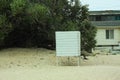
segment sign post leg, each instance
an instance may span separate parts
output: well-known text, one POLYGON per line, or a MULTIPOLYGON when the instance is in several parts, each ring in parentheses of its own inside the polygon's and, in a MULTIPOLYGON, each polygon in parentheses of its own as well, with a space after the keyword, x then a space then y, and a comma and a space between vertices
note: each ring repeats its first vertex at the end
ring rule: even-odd
POLYGON ((57 55, 56 57, 56 63, 58 67, 59 65, 59 63, 57 55))
POLYGON ((80 66, 80 56, 78 56, 78 66, 80 66))

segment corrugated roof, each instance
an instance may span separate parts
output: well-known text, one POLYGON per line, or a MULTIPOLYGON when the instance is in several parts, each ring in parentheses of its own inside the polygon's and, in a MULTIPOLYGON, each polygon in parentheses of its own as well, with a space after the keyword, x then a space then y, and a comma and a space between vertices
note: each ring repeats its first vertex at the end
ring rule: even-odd
POLYGON ((120 14, 120 10, 106 10, 104 11, 89 11, 89 14, 92 15, 116 15, 120 14))

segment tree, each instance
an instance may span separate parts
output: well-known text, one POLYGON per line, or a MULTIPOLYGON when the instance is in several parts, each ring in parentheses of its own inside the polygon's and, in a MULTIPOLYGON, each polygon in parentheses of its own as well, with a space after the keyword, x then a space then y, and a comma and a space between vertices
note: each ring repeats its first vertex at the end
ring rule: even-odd
POLYGON ((83 51, 84 50, 88 52, 91 52, 92 48, 94 48, 96 43, 95 37, 96 35, 96 30, 95 26, 93 26, 87 19, 83 21, 82 21, 80 29, 81 33, 81 45, 82 43, 81 47, 83 51))
POLYGON ((48 22, 49 14, 49 9, 45 6, 42 4, 34 3, 30 2, 27 0, 13 0, 10 4, 11 9, 11 13, 10 20, 14 27, 14 28, 9 34, 6 38, 5 41, 7 46, 24 47, 31 47, 42 46, 43 42, 44 41, 45 41, 47 36, 48 32, 47 32, 49 28, 47 22, 48 22))
MULTIPOLYGON (((79 30, 81 33, 81 44, 82 50, 84 50, 88 52, 91 52, 92 48, 94 48, 96 43, 95 37, 96 35, 96 27, 94 26, 90 23, 89 18, 88 5, 83 5, 83 6, 79 4, 79 0, 74 0, 76 1, 72 0, 70 1, 70 5, 67 6, 64 11, 66 12, 64 12, 65 14, 63 15, 66 15, 66 20, 71 20, 73 23, 77 25, 76 31, 77 30, 79 30)), ((75 25, 74 27, 76 27, 75 25)), ((70 31, 70 28, 69 29, 70 31)))
POLYGON ((78 25, 80 26, 79 30, 80 30, 82 35, 81 36, 81 40, 82 44, 81 42, 82 46, 81 45, 82 49, 83 50, 84 50, 88 52, 92 52, 92 48, 94 48, 96 43, 95 37, 96 35, 96 31, 97 31, 96 27, 91 24, 89 20, 89 16, 88 7, 87 9, 88 5, 85 5, 81 7, 82 11, 81 20, 80 19, 81 23, 78 25))
POLYGON ((14 47, 12 46, 17 47, 21 46, 22 47, 26 45, 26 42, 29 35, 28 33, 31 31, 29 31, 29 27, 28 23, 29 23, 26 18, 26 9, 28 5, 28 1, 26 0, 10 0, 12 1, 8 4, 10 9, 9 10, 10 13, 9 16, 7 16, 8 21, 11 23, 13 28, 5 38, 4 41, 5 42, 5 46, 10 47, 14 47))
POLYGON ((0 4, 0 29, 0 40, 4 42, 7 45, 5 46, 14 47, 47 47, 49 44, 54 45, 55 43, 55 31, 81 31, 82 37, 82 51, 83 49, 90 52, 91 48, 94 48, 95 44, 95 39, 96 28, 89 22, 88 15, 89 17, 88 9, 86 5, 81 5, 79 1, 80 0, 2 0, 0 4))
POLYGON ((33 29, 32 34, 32 40, 35 45, 40 47, 46 45, 45 41, 46 42, 47 42, 48 36, 50 29, 49 24, 48 26, 49 20, 49 10, 47 6, 46 8, 46 6, 42 4, 34 3, 35 4, 30 4, 30 5, 27 10, 27 16, 30 16, 28 17, 30 24, 32 31, 33 29))
POLYGON ((12 29, 12 24, 10 23, 8 18, 10 14, 10 5, 9 5, 11 1, 12 0, 1 0, 0 5, 0 47, 1 49, 4 45, 4 40, 5 38, 9 33, 12 29))
POLYGON ((8 21, 5 15, 0 15, 0 47, 3 47, 4 45, 4 40, 5 38, 11 30, 12 28, 12 24, 8 22, 8 21))

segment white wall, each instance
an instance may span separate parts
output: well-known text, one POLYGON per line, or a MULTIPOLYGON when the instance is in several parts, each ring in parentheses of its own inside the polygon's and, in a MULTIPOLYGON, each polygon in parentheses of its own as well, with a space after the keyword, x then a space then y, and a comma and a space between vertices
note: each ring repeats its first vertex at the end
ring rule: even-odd
POLYGON ((96 36, 97 44, 95 45, 118 45, 118 41, 120 41, 120 29, 116 29, 118 28, 114 29, 114 39, 106 39, 106 29, 104 28, 99 28, 98 27, 96 36))
POLYGON ((120 42, 120 27, 118 31, 119 35, 118 36, 120 42))

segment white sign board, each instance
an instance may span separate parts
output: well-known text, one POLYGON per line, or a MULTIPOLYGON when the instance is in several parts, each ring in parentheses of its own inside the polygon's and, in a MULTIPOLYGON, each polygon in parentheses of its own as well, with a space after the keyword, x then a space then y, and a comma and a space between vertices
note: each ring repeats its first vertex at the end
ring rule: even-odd
POLYGON ((80 48, 80 44, 81 46, 80 41, 80 32, 78 31, 57 31, 56 34, 56 56, 80 56, 80 51, 81 53, 80 48))

